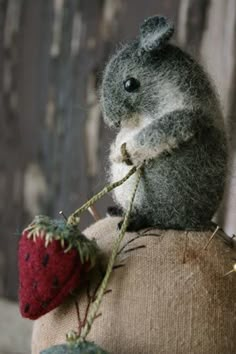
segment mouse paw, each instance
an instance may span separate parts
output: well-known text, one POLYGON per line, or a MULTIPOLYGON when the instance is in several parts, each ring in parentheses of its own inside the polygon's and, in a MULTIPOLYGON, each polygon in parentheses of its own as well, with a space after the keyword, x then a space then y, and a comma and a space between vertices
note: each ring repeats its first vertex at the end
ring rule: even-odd
POLYGON ((107 208, 107 212, 108 216, 114 217, 117 216, 122 217, 124 213, 123 212, 122 208, 117 206, 110 206, 107 208))
MULTIPOLYGON (((145 148, 143 147, 136 146, 135 141, 131 140, 130 140, 126 143, 125 144, 125 148, 126 154, 128 157, 128 161, 130 161, 133 165, 137 167, 143 165, 148 159, 149 161, 149 157, 145 148)), ((122 147, 124 145, 123 143, 122 147)))
MULTIPOLYGON (((128 224, 126 231, 129 232, 136 232, 146 228, 149 226, 145 218, 141 217, 134 217, 136 218, 131 218, 128 224)), ((120 230, 121 230, 122 225, 124 221, 124 219, 122 219, 117 225, 117 229, 120 230)))
POLYGON ((126 143, 123 143, 121 146, 121 152, 122 158, 122 162, 124 162, 128 165, 130 166, 134 164, 133 163, 131 159, 131 157, 127 150, 126 145, 126 143))

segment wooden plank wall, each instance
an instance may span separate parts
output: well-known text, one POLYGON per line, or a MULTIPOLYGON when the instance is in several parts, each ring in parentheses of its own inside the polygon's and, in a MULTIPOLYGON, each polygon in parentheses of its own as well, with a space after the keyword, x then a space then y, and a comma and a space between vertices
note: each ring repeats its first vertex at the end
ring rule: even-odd
MULTIPOLYGON (((221 98, 230 139, 231 157, 229 179, 224 202, 218 217, 221 225, 231 234, 236 232, 236 158, 235 78, 235 28, 236 4, 235 0, 159 0, 34 0, 0 0, 0 198, 0 217, 1 225, 0 248, 0 295, 15 299, 17 292, 16 254, 19 231, 38 213, 47 213, 55 217, 62 208, 68 214, 104 185, 107 168, 106 160, 109 144, 113 135, 103 124, 96 92, 106 60, 119 42, 136 36, 139 23, 152 14, 163 14, 170 17, 176 25, 175 41, 204 63, 214 80, 221 98)), ((108 197, 96 204, 100 214, 105 215, 106 206, 113 202, 108 197)), ((91 216, 86 215, 82 221, 83 228, 92 222, 91 216)))

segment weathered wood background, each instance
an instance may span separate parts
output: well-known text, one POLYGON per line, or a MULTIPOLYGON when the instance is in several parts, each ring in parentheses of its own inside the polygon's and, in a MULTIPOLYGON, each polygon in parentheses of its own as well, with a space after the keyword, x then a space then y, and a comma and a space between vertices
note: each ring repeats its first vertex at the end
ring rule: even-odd
MULTIPOLYGON (((236 0, 228 0, 99 0, 0 0, 0 198, 0 215, 1 225, 0 248, 0 295, 15 299, 17 292, 17 242, 20 230, 38 213, 46 213, 53 216, 58 216, 58 211, 62 209, 68 214, 104 185, 106 172, 106 158, 112 133, 105 128, 101 116, 96 92, 105 62, 117 43, 136 36, 139 24, 145 17, 155 14, 163 14, 172 18, 176 26, 175 41, 204 63, 216 84, 221 98, 230 139, 232 155, 230 167, 230 175, 224 202, 219 216, 220 224, 232 235, 236 230, 236 155, 235 78, 236 73, 235 48, 236 0)), ((108 197, 96 205, 100 214, 104 215, 106 207, 112 200, 108 197)), ((84 226, 92 222, 91 216, 86 215, 82 221, 84 226)))

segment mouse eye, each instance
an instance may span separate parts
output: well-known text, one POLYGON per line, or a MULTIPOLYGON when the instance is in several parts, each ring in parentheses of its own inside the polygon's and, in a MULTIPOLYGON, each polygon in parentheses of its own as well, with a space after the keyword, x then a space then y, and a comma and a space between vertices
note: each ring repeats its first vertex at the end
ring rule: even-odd
POLYGON ((125 90, 128 92, 133 92, 137 90, 140 86, 140 82, 135 78, 131 78, 133 77, 127 79, 123 82, 125 90))

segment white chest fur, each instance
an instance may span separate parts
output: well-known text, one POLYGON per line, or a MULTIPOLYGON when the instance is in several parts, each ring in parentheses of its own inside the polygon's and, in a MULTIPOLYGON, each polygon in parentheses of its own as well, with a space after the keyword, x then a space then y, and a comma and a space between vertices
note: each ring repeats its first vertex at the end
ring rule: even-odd
MULTIPOLYGON (((121 145, 124 143, 134 139, 136 134, 137 134, 146 126, 151 122, 151 118, 137 116, 133 119, 130 119, 130 121, 122 126, 120 131, 111 147, 110 156, 110 160, 111 164, 110 169, 110 179, 112 183, 124 177, 128 173, 131 168, 132 167, 125 164, 127 163, 122 162, 121 151, 121 145)), ((114 194, 116 200, 125 210, 128 206, 131 194, 134 188, 135 176, 133 176, 121 186, 115 189, 114 194)), ((140 203, 142 199, 138 198, 135 198, 135 203, 140 203)))

